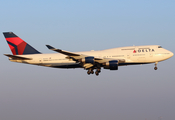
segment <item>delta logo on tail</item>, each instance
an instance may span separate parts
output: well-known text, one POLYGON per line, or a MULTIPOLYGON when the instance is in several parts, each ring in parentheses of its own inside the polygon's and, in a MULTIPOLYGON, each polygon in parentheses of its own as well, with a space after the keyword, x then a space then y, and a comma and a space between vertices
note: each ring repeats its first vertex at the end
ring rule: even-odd
POLYGON ((41 53, 39 52, 24 41, 12 32, 5 32, 3 33, 11 50, 14 56, 15 55, 19 55, 32 54, 37 54, 41 53))

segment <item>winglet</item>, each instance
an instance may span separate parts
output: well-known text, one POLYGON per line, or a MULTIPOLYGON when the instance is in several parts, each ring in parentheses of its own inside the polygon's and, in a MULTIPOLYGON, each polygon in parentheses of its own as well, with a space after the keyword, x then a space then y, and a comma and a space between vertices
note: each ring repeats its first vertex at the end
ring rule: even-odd
POLYGON ((46 45, 48 49, 54 50, 55 48, 49 45, 46 45))

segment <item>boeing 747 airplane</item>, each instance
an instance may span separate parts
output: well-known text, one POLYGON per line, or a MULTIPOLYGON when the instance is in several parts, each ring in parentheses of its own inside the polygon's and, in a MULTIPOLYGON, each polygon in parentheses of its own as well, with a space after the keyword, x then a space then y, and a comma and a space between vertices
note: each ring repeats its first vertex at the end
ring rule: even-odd
POLYGON ((95 74, 98 76, 101 71, 101 68, 112 70, 118 70, 118 66, 131 65, 144 64, 155 63, 155 65, 154 69, 157 70, 157 66, 158 62, 163 61, 172 57, 174 54, 158 45, 135 46, 123 47, 109 49, 96 51, 74 52, 70 52, 59 49, 57 49, 49 45, 46 45, 48 49, 49 49, 54 51, 58 53, 50 54, 44 54, 35 49, 12 32, 3 32, 4 35, 11 50, 13 55, 9 54, 3 54, 8 57, 9 57, 9 61, 30 64, 42 66, 57 68, 83 68, 88 71, 87 72, 88 75, 93 74, 96 69, 95 74))

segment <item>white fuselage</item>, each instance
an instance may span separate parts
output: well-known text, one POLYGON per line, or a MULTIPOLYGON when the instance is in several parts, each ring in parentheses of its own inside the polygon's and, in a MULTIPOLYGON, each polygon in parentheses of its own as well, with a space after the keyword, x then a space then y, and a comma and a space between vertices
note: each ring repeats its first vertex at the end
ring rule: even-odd
MULTIPOLYGON (((173 56, 173 53, 157 45, 150 45, 146 46, 138 46, 122 47, 110 49, 103 50, 97 51, 93 51, 77 52, 74 53, 81 54, 92 56, 99 58, 119 59, 124 59, 125 61, 124 63, 120 63, 119 66, 124 65, 140 64, 153 63, 165 60, 173 56)), ((76 68, 81 67, 79 64, 71 59, 65 58, 68 56, 59 53, 56 53, 52 54, 39 54, 21 55, 17 55, 23 57, 32 58, 32 60, 16 60, 10 59, 10 61, 24 63, 38 65, 51 67, 64 68, 76 68)))

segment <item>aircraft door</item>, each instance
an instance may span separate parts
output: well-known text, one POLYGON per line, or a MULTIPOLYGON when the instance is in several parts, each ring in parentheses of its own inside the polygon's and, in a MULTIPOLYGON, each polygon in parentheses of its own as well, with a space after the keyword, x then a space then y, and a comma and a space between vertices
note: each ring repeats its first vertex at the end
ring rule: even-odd
POLYGON ((129 52, 127 55, 127 59, 130 59, 131 54, 130 56, 129 52))
POLYGON ((39 65, 42 65, 43 61, 42 63, 42 58, 39 58, 39 65))

